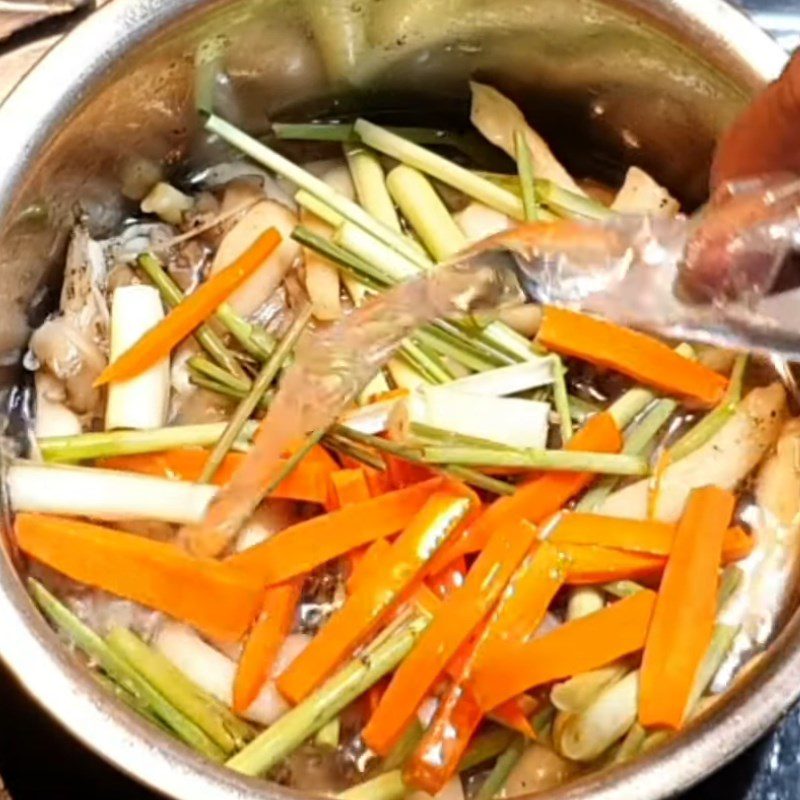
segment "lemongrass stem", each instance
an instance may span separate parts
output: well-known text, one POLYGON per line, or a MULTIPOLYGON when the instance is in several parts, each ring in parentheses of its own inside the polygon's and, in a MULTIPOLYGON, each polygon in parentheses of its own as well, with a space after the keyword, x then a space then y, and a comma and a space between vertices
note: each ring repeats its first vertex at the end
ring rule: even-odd
POLYGON ((339 800, 404 800, 408 795, 409 789, 403 780, 401 769, 396 769, 382 774, 372 779, 343 792, 338 795, 339 800))
POLYGON ((647 736, 647 731, 636 721, 626 735, 622 742, 613 759, 613 763, 624 763, 636 757, 641 751, 645 740, 647 736))
POLYGON ((420 259, 419 251, 400 234, 375 219, 356 203, 343 196, 322 180, 313 175, 278 153, 219 117, 212 115, 206 120, 206 129, 220 137, 253 159, 284 177, 329 205, 346 219, 365 230, 388 246, 404 254, 414 262, 420 259))
MULTIPOLYGON (((387 186, 384 172, 379 160, 375 154, 358 146, 347 146, 345 150, 346 159, 349 167, 358 200, 365 210, 381 222, 397 232, 402 234, 402 226, 387 186)), ((354 139, 358 138, 353 134, 354 139)))
POLYGON ((337 452, 356 460, 370 467, 379 471, 386 471, 386 466, 383 460, 376 454, 366 449, 356 445, 347 439, 339 436, 329 434, 325 439, 325 445, 337 452))
POLYGON ((425 732, 425 729, 418 719, 415 717, 406 729, 397 743, 383 761, 381 766, 384 772, 400 769, 419 744, 425 732))
POLYGON ((430 383, 441 384, 449 383, 453 379, 451 375, 431 353, 411 339, 405 339, 398 351, 398 355, 424 376, 430 383))
POLYGON ((533 222, 539 220, 539 213, 532 156, 526 136, 519 130, 514 133, 515 150, 521 194, 526 222, 533 222))
POLYGON ((37 604, 52 624, 114 680, 128 691, 163 721, 176 736, 198 752, 215 761, 222 761, 225 756, 224 751, 133 668, 110 648, 103 639, 83 623, 36 580, 30 579, 28 583, 30 593, 37 604))
POLYGON ((669 452, 673 462, 682 459, 699 448, 715 435, 730 419, 736 412, 742 396, 742 389, 748 358, 747 354, 740 354, 735 361, 726 395, 720 404, 706 415, 671 447, 669 452))
POLYGON ((524 218, 522 203, 518 197, 484 179, 467 169, 388 130, 360 118, 355 124, 355 130, 365 144, 421 171, 507 215, 519 220, 524 218))
POLYGON ((454 343, 435 326, 427 326, 416 331, 414 337, 421 343, 443 356, 448 357, 472 371, 478 373, 493 369, 497 366, 496 362, 491 361, 481 355, 477 355, 463 346, 461 342, 454 343))
MULTIPOLYGON (((413 278, 419 274, 420 269, 418 265, 399 252, 380 240, 364 229, 350 222, 344 222, 335 233, 333 239, 334 243, 358 256, 362 260, 380 266, 381 271, 391 283, 400 283, 413 278)), ((429 269, 433 262, 428 261, 424 265, 424 269, 429 269)))
MULTIPOLYGON (((205 389, 229 398, 240 400, 246 396, 247 392, 244 388, 238 388, 223 384, 204 375, 190 369, 189 380, 194 385, 205 389)), ((260 407, 264 408, 268 407, 270 400, 270 393, 260 401, 260 407)))
MULTIPOLYGON (((466 483, 502 496, 514 494, 516 489, 513 485, 506 482, 467 468, 450 465, 445 465, 438 470, 466 483)), ((337 432, 343 430, 345 436, 406 460, 412 463, 421 464, 426 463, 420 454, 411 449, 385 439, 349 429, 341 425, 335 425, 333 430, 337 432)))
POLYGON ((429 463, 440 464, 476 465, 486 467, 511 467, 535 470, 548 470, 590 472, 602 474, 629 475, 647 475, 649 470, 646 460, 636 456, 560 450, 495 448, 465 447, 428 447, 423 452, 424 459, 429 463))
POLYGON ((223 750, 229 755, 238 750, 254 737, 255 731, 237 717, 218 701, 207 694, 190 680, 165 657, 151 648, 130 630, 116 626, 107 636, 106 642, 113 652, 123 659, 169 701, 176 708, 196 725, 223 750))
POLYGON ((190 370, 205 377, 209 378, 221 384, 238 391, 249 391, 251 387, 252 383, 248 378, 238 378, 202 356, 197 355, 188 359, 187 365, 190 370))
POLYGON ((436 261, 444 261, 465 248, 468 242, 429 180, 420 171, 402 164, 389 173, 386 182, 392 197, 419 238, 436 261))
POLYGON ((337 228, 345 222, 345 218, 332 207, 309 192, 302 189, 295 194, 294 199, 299 206, 309 212, 323 221, 333 228, 337 228))
POLYGON ((310 304, 298 314, 287 332, 265 363, 254 381, 248 394, 240 403, 231 418, 225 431, 218 441, 205 464, 199 482, 210 482, 233 444, 239 436, 245 424, 258 406, 268 389, 272 384, 290 352, 305 328, 311 316, 312 310, 310 304))
MULTIPOLYGON (((162 264, 151 252, 139 256, 136 263, 138 267, 142 269, 159 292, 165 302, 170 308, 174 308, 184 300, 184 294, 178 286, 164 269, 162 264)), ((220 366, 236 377, 243 379, 247 377, 237 360, 221 339, 209 325, 204 324, 195 332, 194 336, 199 343, 220 366)))
POLYGON ((460 771, 467 771, 496 757, 506 750, 516 737, 516 733, 504 727, 499 727, 476 736, 466 750, 459 765, 460 771))
POLYGON ((624 599, 639 593, 644 590, 643 586, 635 582, 628 580, 621 580, 610 582, 603 585, 602 589, 606 592, 620 599, 624 599))
POLYGON ((339 747, 341 732, 341 721, 339 717, 333 719, 317 732, 315 739, 315 744, 320 747, 325 747, 335 749, 339 747))
POLYGON ((227 303, 223 303, 217 308, 216 317, 248 353, 257 359, 263 361, 267 359, 275 345, 275 338, 260 326, 250 323, 243 318, 227 303))
MULTIPOLYGON (((53 463, 69 463, 108 457, 155 452, 183 447, 206 447, 215 444, 225 431, 226 423, 208 423, 195 425, 167 427, 161 429, 100 432, 95 432, 63 437, 46 437, 37 440, 41 454, 45 461, 53 463)), ((257 422, 246 423, 241 432, 241 440, 249 440, 255 433, 257 422)))
POLYGON ((411 651, 419 636, 429 625, 429 617, 420 615, 412 618, 391 635, 383 637, 381 641, 353 660, 308 697, 290 710, 240 752, 227 762, 227 767, 247 775, 260 775, 267 772, 337 715, 348 705, 393 669, 411 651))
POLYGON ((566 371, 562 359, 556 356, 553 368, 553 400, 556 411, 559 416, 559 421, 562 443, 565 444, 572 438, 574 432, 565 375, 566 377, 566 371))
POLYGON ((495 764, 476 796, 475 800, 492 800, 499 795, 506 783, 512 771, 523 755, 527 743, 524 736, 518 734, 506 750, 498 758, 495 764))

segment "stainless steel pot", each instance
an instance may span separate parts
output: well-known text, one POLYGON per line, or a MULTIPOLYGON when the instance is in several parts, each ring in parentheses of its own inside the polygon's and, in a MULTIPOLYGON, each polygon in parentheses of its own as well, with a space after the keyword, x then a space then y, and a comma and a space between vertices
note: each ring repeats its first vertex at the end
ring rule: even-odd
MULTIPOLYGON (((227 77, 217 89, 221 112, 253 130, 263 129, 273 116, 292 118, 320 111, 388 113, 394 108, 410 109, 418 119, 464 114, 467 77, 481 75, 515 96, 571 165, 611 178, 625 161, 643 164, 689 203, 701 200, 714 141, 752 92, 778 73, 785 57, 775 43, 722 0, 290 0, 116 0, 81 25, 41 61, 0 109, 0 295, 5 299, 0 325, 0 354, 7 369, 18 361, 32 305, 40 303, 47 284, 58 276, 65 235, 79 199, 95 230, 109 230, 125 212, 120 177, 132 159, 145 157, 169 164, 201 163, 221 155, 199 136, 192 101, 196 62, 218 59, 227 77)), ((34 610, 24 590, 10 545, 0 553, 0 654, 24 687, 70 731, 104 758, 159 791, 182 800, 298 797, 297 793, 238 776, 205 762, 131 715, 95 686, 34 610)), ((800 694, 800 616, 795 614, 769 652, 725 704, 675 742, 630 765, 589 777, 546 795, 557 799, 640 800, 665 797, 685 788, 733 757, 775 722, 800 694)))

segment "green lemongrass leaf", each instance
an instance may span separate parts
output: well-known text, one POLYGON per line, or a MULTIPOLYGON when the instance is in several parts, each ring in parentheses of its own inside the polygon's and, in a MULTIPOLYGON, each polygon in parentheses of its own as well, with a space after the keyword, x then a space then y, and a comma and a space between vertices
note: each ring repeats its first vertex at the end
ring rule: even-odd
POLYGON ((247 378, 238 378, 202 356, 193 356, 187 360, 187 366, 191 372, 214 381, 220 384, 236 391, 248 392, 252 386, 252 382, 247 378))
POLYGON ((491 800, 499 796, 512 771, 523 755, 527 744, 526 738, 518 733, 514 740, 504 752, 498 758, 494 766, 484 782, 476 796, 475 800, 491 800))
POLYGON ((559 416, 559 421, 562 441, 565 445, 572 437, 574 432, 570 407, 570 401, 566 381, 566 371, 564 367, 562 359, 556 358, 553 369, 554 382, 553 383, 553 400, 555 409, 559 416))
POLYGON ((536 193, 535 178, 532 155, 525 135, 520 131, 516 131, 514 136, 516 157, 521 194, 526 222, 533 222, 539 220, 539 206, 536 193))
MULTIPOLYGON (((402 226, 387 186, 384 172, 379 159, 374 153, 359 146, 347 146, 344 151, 358 200, 365 210, 381 222, 399 233, 403 232, 402 226)), ((353 134, 354 138, 359 138, 353 134)))

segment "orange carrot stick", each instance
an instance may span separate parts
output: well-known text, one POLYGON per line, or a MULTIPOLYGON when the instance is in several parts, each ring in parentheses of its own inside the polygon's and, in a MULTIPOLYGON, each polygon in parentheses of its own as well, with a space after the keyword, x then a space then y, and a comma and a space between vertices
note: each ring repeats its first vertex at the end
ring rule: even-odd
POLYGON ((271 675, 275 660, 284 641, 291 631, 302 590, 302 579, 297 579, 271 587, 265 592, 260 615, 250 633, 240 657, 234 682, 233 699, 233 710, 241 714, 252 704, 271 675))
POLYGON ((385 539, 378 539, 365 548, 361 557, 353 566, 347 582, 347 589, 349 594, 353 594, 369 576, 379 569, 391 549, 391 544, 385 539))
POLYGON ((677 353, 667 345, 647 335, 596 318, 559 308, 546 307, 537 338, 539 343, 551 350, 607 367, 667 393, 695 400, 705 406, 713 406, 721 400, 727 387, 728 380, 718 373, 677 353))
POLYGON ((409 655, 397 670, 379 707, 369 721, 362 734, 365 742, 379 754, 386 755, 402 734, 425 695, 456 652, 478 626, 496 601, 536 537, 536 528, 524 522, 518 522, 496 530, 470 571, 463 586, 446 599, 430 625, 409 655))
POLYGON ((710 644, 716 615, 718 571, 724 533, 735 508, 735 498, 732 493, 710 486, 693 491, 679 525, 673 548, 661 582, 646 642, 641 671, 639 718, 642 725, 677 730, 682 726, 696 676, 710 644))
MULTIPOLYGON (((96 465, 109 469, 115 469, 191 481, 198 481, 210 452, 206 449, 184 448, 149 454, 138 454, 113 457, 99 460, 96 465)), ((333 462, 333 470, 322 459, 307 456, 271 493, 270 497, 323 504, 327 501, 329 480, 338 468, 333 462)), ((214 485, 226 485, 246 457, 243 453, 228 453, 213 478, 214 485)), ((276 468, 276 473, 284 466, 282 461, 276 468)), ((264 482, 268 485, 271 481, 271 477, 264 482)), ((320 451, 325 452, 322 448, 313 448, 320 451)))
POLYGON ((280 583, 292 577, 305 573, 330 560, 371 542, 395 534, 407 526, 433 493, 442 486, 441 478, 432 480, 393 492, 310 519, 289 527, 267 541, 228 558, 226 563, 256 578, 266 585, 280 583))
POLYGON ((576 545, 563 543, 558 545, 562 558, 562 567, 566 572, 566 582, 571 585, 585 585, 630 579, 635 580, 651 578, 660 575, 666 564, 666 558, 662 556, 603 547, 594 545, 576 545))
POLYGON ((655 592, 644 590, 637 594, 614 603, 591 615, 566 623, 551 633, 526 643, 508 646, 494 653, 477 667, 471 689, 481 708, 488 711, 527 689, 598 668, 641 649, 644 644, 655 601, 655 592))
MULTIPOLYGON (((404 778, 407 783, 432 795, 436 795, 454 774, 471 737, 484 715, 471 693, 468 683, 476 666, 498 649, 503 650, 510 641, 519 642, 538 627, 563 580, 558 549, 546 542, 536 547, 536 552, 524 560, 511 579, 508 592, 489 619, 481 625, 480 631, 470 642, 466 643, 446 668, 453 678, 452 683, 423 739, 404 770, 404 778)), ((518 729, 521 715, 526 736, 530 730, 529 722, 512 698, 494 711, 503 721, 518 729)))
POLYGON ((159 324, 144 334, 130 349, 126 351, 103 371, 94 383, 96 387, 114 381, 124 381, 137 376, 169 354, 172 349, 196 329, 249 277, 257 270, 281 242, 281 235, 272 227, 256 240, 253 245, 230 266, 213 276, 174 308, 169 313, 159 324))
POLYGON ((455 560, 443 570, 431 575, 426 578, 426 583, 437 596, 443 599, 450 595, 463 584, 467 571, 467 565, 465 557, 461 556, 455 560))
POLYGON ((330 488, 327 509, 330 511, 370 499, 371 495, 364 470, 360 468, 344 469, 330 474, 330 488))
POLYGON ((174 545, 72 519, 43 515, 23 513, 17 515, 14 528, 17 542, 21 550, 33 558, 82 583, 140 603, 191 624, 210 636, 228 641, 236 641, 244 634, 257 614, 263 591, 261 585, 221 562, 193 557, 174 545))
MULTIPOLYGON (((595 476, 591 473, 548 472, 524 485, 513 495, 497 499, 472 525, 464 538, 445 549, 435 561, 432 569, 443 568, 451 560, 461 555, 481 550, 494 530, 510 522, 522 519, 538 524, 563 507, 565 503, 589 485, 595 476)), ((590 418, 581 430, 576 433, 566 446, 567 450, 609 453, 619 452, 622 447, 622 436, 613 418, 609 413, 601 413, 590 418)))
POLYGON ((432 555, 452 533, 459 520, 466 514, 470 503, 467 499, 440 492, 433 495, 392 546, 381 569, 374 572, 363 580, 357 590, 330 619, 305 650, 278 679, 278 688, 285 697, 295 704, 302 700, 328 677, 340 663, 374 632, 388 610, 421 571, 432 555))
MULTIPOLYGON (((651 520, 644 521, 575 512, 561 514, 557 519, 548 540, 556 544, 596 545, 609 548, 666 556, 670 554, 678 526, 651 520)), ((723 548, 723 560, 737 560, 737 554, 743 552, 746 556, 752 548, 751 538, 741 528, 732 527, 725 532, 723 548)))

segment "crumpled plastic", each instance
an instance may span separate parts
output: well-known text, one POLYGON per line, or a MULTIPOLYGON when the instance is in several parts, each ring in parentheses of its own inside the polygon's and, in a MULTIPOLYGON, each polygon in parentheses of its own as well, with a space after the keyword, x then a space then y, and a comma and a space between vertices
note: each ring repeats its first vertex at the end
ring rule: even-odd
POLYGON ((549 233, 543 225, 523 227, 478 246, 478 251, 505 250, 513 255, 524 292, 533 300, 600 315, 624 325, 650 330, 666 337, 776 354, 800 361, 800 271, 793 289, 773 291, 789 252, 800 248, 800 177, 779 174, 725 186, 706 207, 692 217, 656 218, 645 216, 617 216, 601 222, 565 222, 549 233))

